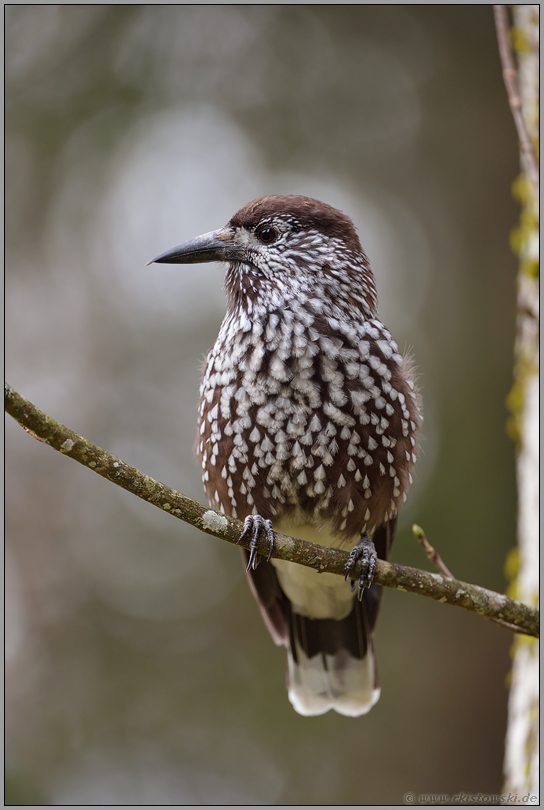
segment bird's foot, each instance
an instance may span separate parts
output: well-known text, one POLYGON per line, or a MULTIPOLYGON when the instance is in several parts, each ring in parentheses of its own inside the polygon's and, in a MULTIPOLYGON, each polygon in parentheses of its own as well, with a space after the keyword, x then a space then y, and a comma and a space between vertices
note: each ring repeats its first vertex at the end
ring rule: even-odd
MULTIPOLYGON (((357 593, 357 598, 361 601, 363 596, 364 590, 372 585, 378 559, 376 550, 373 542, 365 532, 360 540, 351 551, 345 568, 345 579, 347 579, 359 560, 361 562, 357 593)), ((350 585, 352 592, 355 588, 355 582, 351 580, 350 585)))
POLYGON ((274 533, 271 521, 259 515, 251 515, 245 518, 243 530, 238 541, 239 542, 251 533, 251 540, 249 552, 249 557, 246 572, 251 569, 256 570, 259 560, 257 549, 259 533, 263 528, 269 547, 267 561, 270 561, 274 548, 274 533))

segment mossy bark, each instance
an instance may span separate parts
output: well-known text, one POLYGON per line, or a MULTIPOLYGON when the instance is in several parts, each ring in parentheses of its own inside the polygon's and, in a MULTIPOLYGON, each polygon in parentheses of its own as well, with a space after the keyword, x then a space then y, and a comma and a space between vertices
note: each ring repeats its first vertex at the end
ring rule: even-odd
MULTIPOLYGON (((500 51, 508 97, 519 136, 521 173, 514 185, 514 193, 522 207, 519 224, 513 231, 511 243, 519 258, 514 380, 509 402, 511 414, 509 428, 517 447, 518 514, 518 545, 510 557, 507 570, 511 578, 510 594, 528 605, 537 606, 539 597, 539 245, 538 137, 539 133, 539 5, 513 5, 511 25, 508 21, 507 6, 495 6, 500 51)), ((538 642, 527 644, 518 639, 514 643, 505 755, 505 793, 520 798, 512 804, 522 804, 527 795, 538 796, 538 731, 539 657, 538 642)))

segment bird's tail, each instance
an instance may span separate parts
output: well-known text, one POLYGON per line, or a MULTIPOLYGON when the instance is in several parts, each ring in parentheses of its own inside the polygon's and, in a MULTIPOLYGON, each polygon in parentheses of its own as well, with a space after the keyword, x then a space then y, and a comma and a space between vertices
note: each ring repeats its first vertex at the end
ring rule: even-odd
MULTIPOLYGON (((257 568, 248 570, 249 582, 269 631, 276 644, 286 646, 288 653, 288 685, 290 702, 301 715, 319 715, 331 709, 348 716, 357 716, 367 713, 379 699, 380 691, 372 637, 381 602, 382 588, 375 584, 365 590, 361 601, 354 597, 351 613, 342 620, 309 618, 296 613, 280 586, 274 565, 263 560, 257 568)), ((373 539, 379 559, 387 559, 395 530, 396 518, 374 531, 373 539)), ((247 567, 248 552, 243 550, 244 563, 247 567)))
POLYGON ((296 711, 303 715, 318 715, 332 709, 346 716, 357 716, 367 713, 379 699, 380 691, 368 614, 368 602, 366 592, 361 602, 355 599, 352 611, 346 618, 340 621, 329 619, 313 619, 291 612, 288 654, 288 682, 289 698, 296 711))

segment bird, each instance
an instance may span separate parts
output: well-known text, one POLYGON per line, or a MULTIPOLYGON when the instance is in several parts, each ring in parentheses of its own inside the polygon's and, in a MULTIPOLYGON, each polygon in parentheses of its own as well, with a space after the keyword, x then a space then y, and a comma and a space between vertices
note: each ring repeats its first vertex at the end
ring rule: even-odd
POLYGON ((288 649, 287 683, 289 700, 299 715, 310 716, 333 710, 350 718, 366 714, 381 696, 373 639, 383 589, 372 581, 378 559, 387 560, 395 532, 399 508, 406 499, 418 454, 422 423, 421 401, 411 354, 403 354, 379 317, 375 279, 351 218, 325 202, 299 195, 271 195, 249 201, 221 228, 175 246, 148 263, 226 262, 225 287, 227 310, 217 338, 205 360, 201 384, 196 445, 206 497, 213 509, 244 521, 243 536, 251 537, 250 551, 243 551, 249 583, 273 640, 288 649), (272 557, 275 532, 349 552, 346 579, 361 564, 358 587, 340 577, 272 557), (257 538, 265 536, 270 552, 266 557, 257 554, 257 538))

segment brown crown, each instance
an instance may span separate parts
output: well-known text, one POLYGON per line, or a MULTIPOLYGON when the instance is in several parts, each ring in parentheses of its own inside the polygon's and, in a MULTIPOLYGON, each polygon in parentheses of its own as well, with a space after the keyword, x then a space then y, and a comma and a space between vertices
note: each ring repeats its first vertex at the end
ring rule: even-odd
POLYGON ((231 219, 228 225, 232 227, 242 227, 251 230, 265 219, 277 216, 286 216, 295 220, 302 229, 314 229, 329 237, 335 237, 343 240, 347 248, 355 252, 363 252, 354 226, 350 218, 340 211, 327 204, 315 199, 298 195, 272 195, 253 200, 242 207, 231 219))

